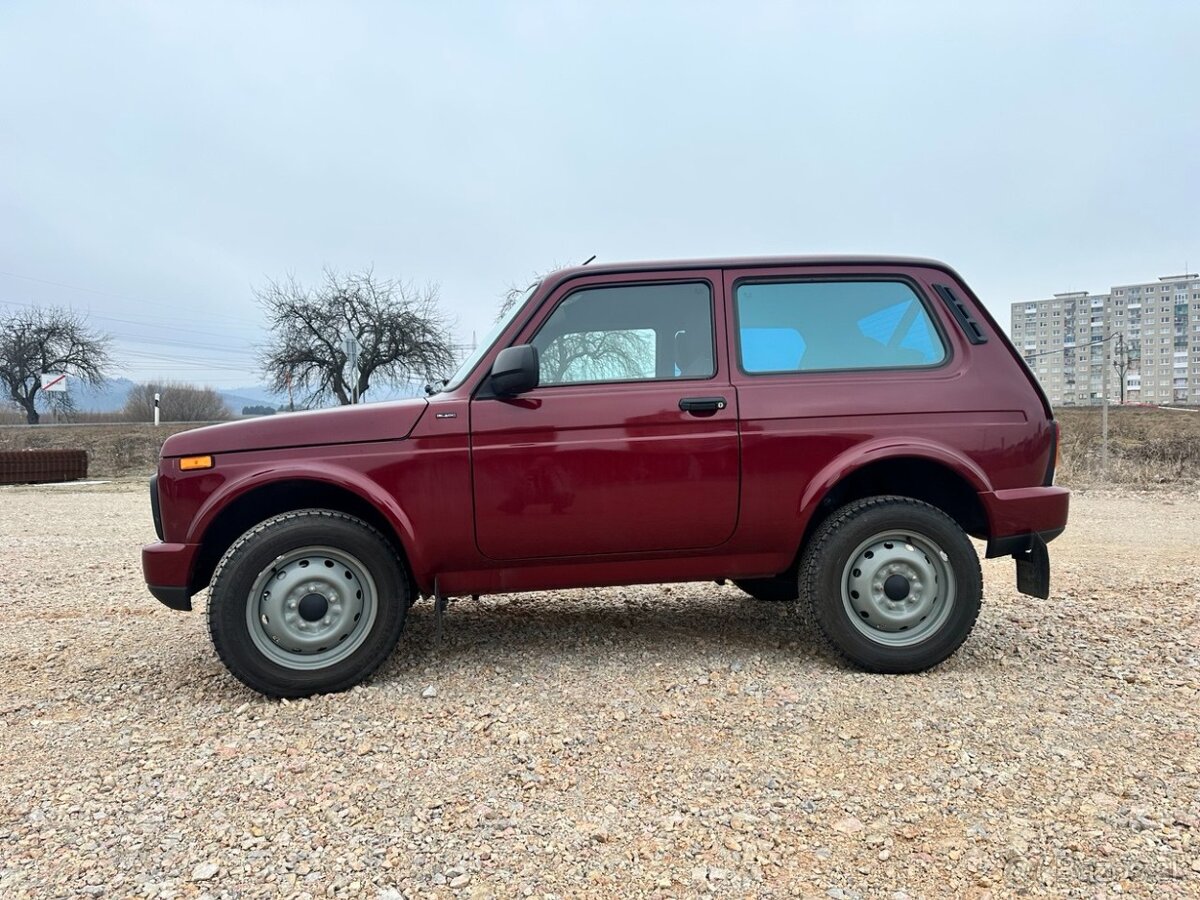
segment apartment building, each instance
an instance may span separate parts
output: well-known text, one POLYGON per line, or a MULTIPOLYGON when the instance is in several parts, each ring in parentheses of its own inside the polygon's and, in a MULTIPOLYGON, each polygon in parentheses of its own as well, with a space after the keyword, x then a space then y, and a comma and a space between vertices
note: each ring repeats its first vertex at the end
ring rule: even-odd
POLYGON ((1155 281, 1114 286, 1104 295, 1084 291, 1055 294, 1049 299, 1012 303, 1011 340, 1037 376, 1053 405, 1093 405, 1101 402, 1107 365, 1109 402, 1124 402, 1200 405, 1200 274, 1163 276, 1155 281))

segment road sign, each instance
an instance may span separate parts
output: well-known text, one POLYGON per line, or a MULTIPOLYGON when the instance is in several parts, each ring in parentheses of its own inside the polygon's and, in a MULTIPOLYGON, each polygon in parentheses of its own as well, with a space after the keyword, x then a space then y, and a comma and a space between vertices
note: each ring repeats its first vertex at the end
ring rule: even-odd
POLYGON ((41 376, 41 390, 51 392, 67 392, 67 378, 66 374, 43 373, 41 376))

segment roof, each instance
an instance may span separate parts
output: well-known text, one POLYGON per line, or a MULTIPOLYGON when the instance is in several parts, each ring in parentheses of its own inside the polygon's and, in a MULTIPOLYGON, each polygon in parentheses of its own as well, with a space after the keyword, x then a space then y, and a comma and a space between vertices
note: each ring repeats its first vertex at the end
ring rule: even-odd
POLYGON ((713 269, 806 266, 833 266, 868 265, 916 267, 929 267, 948 270, 949 266, 943 262, 929 258, 877 255, 798 255, 794 256, 725 257, 690 259, 630 261, 626 262, 597 263, 563 268, 551 273, 556 281, 579 274, 618 273, 680 269, 713 269))

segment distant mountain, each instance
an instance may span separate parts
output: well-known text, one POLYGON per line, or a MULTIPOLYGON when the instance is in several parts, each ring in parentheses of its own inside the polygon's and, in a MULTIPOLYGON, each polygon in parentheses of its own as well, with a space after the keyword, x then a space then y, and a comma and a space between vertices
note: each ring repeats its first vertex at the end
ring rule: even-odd
MULTIPOLYGON (((116 412, 123 408, 129 393, 136 383, 126 378, 114 378, 107 381, 100 388, 94 388, 73 378, 68 378, 68 389, 71 393, 76 410, 83 412, 116 412)), ((259 385, 249 385, 220 391, 221 395, 234 415, 240 415, 243 408, 249 406, 266 405, 285 410, 288 403, 287 397, 274 394, 266 387, 259 385)), ((382 386, 371 389, 365 398, 365 402, 377 402, 423 395, 423 384, 412 383, 398 388, 382 386)))
MULTIPOLYGON (((136 383, 126 378, 111 378, 99 387, 92 387, 74 378, 68 378, 68 385, 76 410, 83 412, 117 412, 124 408, 129 393, 136 383)), ((286 398, 279 398, 262 386, 250 386, 220 391, 222 397, 234 415, 240 415, 244 406, 266 405, 278 408, 286 405, 286 398)))
POLYGON ((80 411, 95 412, 116 412, 123 408, 130 390, 135 386, 135 382, 125 378, 110 379, 98 388, 92 387, 74 378, 68 377, 68 389, 76 409, 80 411))
POLYGON ((221 392, 233 409, 236 402, 236 411, 240 411, 241 406, 250 405, 267 405, 279 408, 288 405, 286 396, 275 395, 262 385, 247 386, 231 388, 221 392))

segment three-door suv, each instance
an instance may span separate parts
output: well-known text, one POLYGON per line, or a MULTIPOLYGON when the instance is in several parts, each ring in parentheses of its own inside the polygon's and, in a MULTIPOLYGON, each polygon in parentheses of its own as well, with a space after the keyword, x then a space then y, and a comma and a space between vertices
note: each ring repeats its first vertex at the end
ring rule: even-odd
POLYGON ((560 270, 533 287, 431 397, 265 418, 198 429, 168 438, 150 492, 159 541, 143 549, 143 570, 152 593, 170 608, 191 609, 190 596, 209 586, 209 626, 217 653, 237 678, 266 695, 293 696, 346 689, 367 677, 393 651, 413 599, 638 583, 731 580, 757 599, 808 602, 826 638, 853 663, 878 673, 916 672, 940 663, 964 642, 981 608, 981 570, 969 535, 986 542, 987 557, 1015 556, 1019 591, 1046 599, 1050 587, 1047 543, 1066 527, 1069 492, 1053 485, 1058 432, 1050 407, 1023 361, 964 282, 945 264, 921 259, 800 257, 601 265, 560 270))

